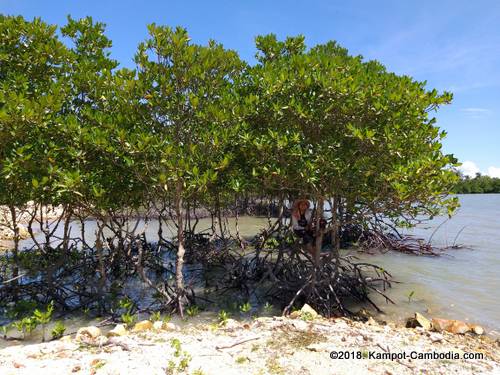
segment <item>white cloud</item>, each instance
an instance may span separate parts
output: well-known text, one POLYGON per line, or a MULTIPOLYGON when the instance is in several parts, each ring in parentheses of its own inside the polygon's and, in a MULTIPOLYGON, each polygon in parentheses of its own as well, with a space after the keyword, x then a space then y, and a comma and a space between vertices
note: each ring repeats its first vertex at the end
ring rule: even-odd
POLYGON ((470 107, 468 108, 462 108, 461 111, 471 114, 485 114, 490 112, 490 110, 485 108, 480 108, 470 107))
POLYGON ((472 161, 464 161, 460 167, 458 167, 458 170, 465 176, 471 177, 471 178, 475 177, 477 173, 481 173, 483 175, 487 175, 491 177, 500 178, 500 167, 496 167, 492 166, 488 167, 487 172, 483 173, 476 164, 472 161))
POLYGON ((488 168, 488 172, 487 174, 491 177, 500 178, 500 167, 495 167, 491 166, 488 168))
POLYGON ((460 167, 458 167, 458 169, 463 175, 471 177, 475 177, 476 173, 480 173, 480 170, 474 162, 470 161, 464 161, 460 167))

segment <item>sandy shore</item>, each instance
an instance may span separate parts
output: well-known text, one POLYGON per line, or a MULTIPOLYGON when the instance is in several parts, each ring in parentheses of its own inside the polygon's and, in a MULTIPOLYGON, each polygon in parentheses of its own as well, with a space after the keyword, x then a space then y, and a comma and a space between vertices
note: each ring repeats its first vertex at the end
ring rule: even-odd
MULTIPOLYGON (((0 250, 12 247, 12 242, 14 239, 14 234, 11 213, 8 207, 4 206, 0 206, 0 250)), ((29 237, 29 233, 27 227, 28 222, 35 216, 36 220, 41 220, 39 209, 35 206, 33 202, 28 202, 27 206, 20 209, 16 209, 16 221, 19 232, 20 239, 25 239, 29 237), (37 210, 35 215, 35 209, 37 210)), ((63 213, 63 209, 61 206, 57 207, 47 206, 42 209, 43 221, 52 221, 58 219, 63 213)))
POLYGON ((422 328, 411 328, 397 327, 391 323, 383 325, 371 320, 367 323, 357 322, 342 318, 331 320, 320 318, 310 321, 280 317, 270 317, 244 322, 229 320, 225 326, 212 323, 189 324, 182 328, 172 325, 161 330, 149 329, 113 337, 97 336, 93 338, 81 335, 78 340, 73 336, 42 344, 11 346, 0 351, 0 374, 159 374, 172 373, 203 374, 367 374, 412 374, 416 373, 437 374, 500 374, 500 343, 486 336, 458 335, 426 331, 422 328), (442 356, 435 359, 399 359, 405 352, 407 356, 442 356), (481 359, 463 359, 470 353, 481 359), (336 356, 345 358, 331 359, 331 353, 336 356))

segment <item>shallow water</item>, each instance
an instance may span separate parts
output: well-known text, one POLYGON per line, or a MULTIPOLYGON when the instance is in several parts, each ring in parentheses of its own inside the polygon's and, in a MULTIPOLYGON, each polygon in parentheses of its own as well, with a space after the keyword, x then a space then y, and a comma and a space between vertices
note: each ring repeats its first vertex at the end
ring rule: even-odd
MULTIPOLYGON (((357 253, 355 249, 343 250, 344 254, 356 254, 361 260, 376 264, 390 272, 398 283, 388 290, 388 296, 395 301, 396 305, 387 304, 382 297, 373 296, 375 301, 385 311, 380 317, 390 320, 402 321, 417 311, 429 317, 437 317, 464 320, 483 325, 493 336, 500 336, 500 194, 488 195, 460 195, 461 208, 452 219, 440 217, 419 226, 410 232, 427 240, 433 235, 432 242, 437 246, 452 245, 457 234, 462 231, 455 242, 471 248, 453 249, 448 250, 440 257, 431 257, 415 256, 392 252, 375 255, 357 253), (409 301, 408 296, 412 291, 413 295, 409 301)), ((241 236, 252 236, 267 225, 266 218, 242 217, 239 222, 241 236)), ((157 239, 158 222, 154 221, 147 224, 146 232, 148 240, 153 241, 157 239)), ((86 223, 87 242, 92 243, 96 227, 94 222, 90 221, 86 223)), ((210 224, 210 219, 201 219, 198 225, 198 230, 207 229, 210 224)), ((235 219, 229 219, 228 227, 233 234, 235 230, 235 219)), ((165 231, 165 236, 173 232, 173 227, 165 231)), ((140 220, 139 225, 140 231, 145 224, 140 220)), ((79 225, 74 225, 74 231, 79 230, 79 225)), ((22 245, 30 245, 28 239, 22 245)), ((79 326, 72 321, 71 326, 79 326)))
POLYGON ((443 225, 433 234, 432 243, 438 246, 452 245, 457 234, 464 228, 455 242, 471 248, 453 249, 447 250, 442 257, 418 257, 394 252, 372 256, 362 255, 361 258, 377 264, 390 272, 402 284, 394 284, 388 295, 396 301, 397 305, 386 305, 383 298, 376 298, 389 320, 400 320, 411 315, 417 310, 427 316, 463 320, 484 325, 494 337, 500 334, 500 194, 482 194, 480 195, 459 195, 461 207, 455 216, 450 219, 439 217, 414 229, 410 232, 427 240, 441 223, 443 225), (414 294, 409 303, 407 295, 414 290, 414 294))

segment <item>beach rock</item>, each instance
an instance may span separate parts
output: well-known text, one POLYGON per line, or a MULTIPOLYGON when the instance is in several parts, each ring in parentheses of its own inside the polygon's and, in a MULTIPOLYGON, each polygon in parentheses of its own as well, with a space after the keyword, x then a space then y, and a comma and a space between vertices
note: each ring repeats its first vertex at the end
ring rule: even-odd
MULTIPOLYGON (((464 334, 472 330, 475 332, 472 326, 464 322, 457 320, 449 320, 445 319, 433 318, 432 323, 433 330, 439 332, 446 331, 455 334, 464 334)), ((478 326, 478 332, 484 332, 481 327, 478 326)))
POLYGON ((452 321, 446 319, 434 318, 433 318, 431 322, 433 330, 438 332, 447 331, 448 329, 448 327, 450 327, 452 323, 452 321))
POLYGON ((153 329, 157 330, 174 331, 178 331, 179 329, 175 324, 170 322, 156 321, 153 325, 153 329))
POLYGON ((471 330, 468 324, 464 322, 456 320, 454 320, 450 326, 446 329, 449 332, 456 334, 465 334, 465 333, 470 331, 471 330))
POLYGON ((107 336, 110 337, 120 336, 124 336, 128 334, 128 332, 124 324, 117 324, 112 330, 108 332, 107 336))
POLYGON ((406 323, 406 327, 409 328, 419 328, 423 330, 430 330, 432 327, 432 323, 425 317, 421 314, 417 312, 416 312, 413 318, 408 318, 408 319, 406 323))
POLYGON ((470 324, 469 326, 472 331, 476 334, 478 335, 482 335, 484 334, 484 330, 480 325, 470 324))
POLYGON ((151 321, 147 320, 144 320, 139 322, 134 325, 133 330, 135 332, 149 330, 153 328, 153 324, 151 321))
POLYGON ((87 327, 83 327, 79 329, 78 330, 75 339, 77 341, 86 341, 89 339, 93 340, 101 336, 101 330, 97 327, 93 326, 89 326, 87 327))
POLYGON ((304 304, 300 311, 301 311, 301 316, 308 315, 313 319, 315 319, 317 318, 319 314, 309 305, 308 304, 304 304))
POLYGON ((417 312, 415 314, 415 319, 420 327, 424 328, 426 330, 430 330, 432 326, 431 321, 425 317, 421 314, 417 312))

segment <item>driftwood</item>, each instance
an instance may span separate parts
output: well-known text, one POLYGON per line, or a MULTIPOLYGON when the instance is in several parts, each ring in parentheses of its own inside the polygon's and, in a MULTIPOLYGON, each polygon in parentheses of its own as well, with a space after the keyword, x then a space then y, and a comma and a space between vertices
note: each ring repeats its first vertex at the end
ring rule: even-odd
POLYGON ((240 345, 250 341, 252 341, 260 339, 260 336, 256 337, 254 337, 241 340, 229 345, 221 346, 217 346, 215 347, 217 350, 224 349, 232 348, 238 345, 240 345))

